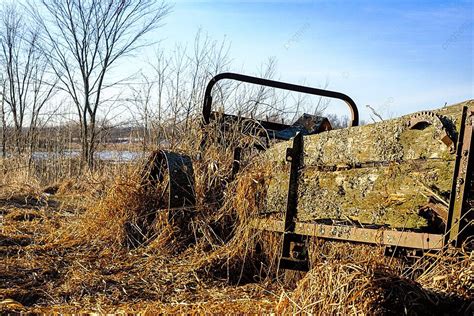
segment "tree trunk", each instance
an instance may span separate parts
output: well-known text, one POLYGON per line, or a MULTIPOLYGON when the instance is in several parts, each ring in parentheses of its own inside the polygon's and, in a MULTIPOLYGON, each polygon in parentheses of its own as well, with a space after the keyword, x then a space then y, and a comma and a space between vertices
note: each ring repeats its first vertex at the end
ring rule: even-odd
POLYGON ((7 150, 6 145, 6 129, 7 131, 5 112, 5 102, 3 98, 5 90, 6 89, 3 89, 2 100, 0 112, 1 116, 2 128, 2 140, 1 144, 2 148, 1 150, 2 152, 2 158, 6 158, 6 154, 7 150))

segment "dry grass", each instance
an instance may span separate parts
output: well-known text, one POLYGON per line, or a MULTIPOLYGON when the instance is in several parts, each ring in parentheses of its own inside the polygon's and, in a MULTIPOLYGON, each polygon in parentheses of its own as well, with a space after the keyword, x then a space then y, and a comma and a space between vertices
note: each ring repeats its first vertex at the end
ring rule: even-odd
MULTIPOLYGON (((161 211, 153 221, 146 221, 147 215, 158 210, 157 198, 164 188, 144 186, 141 177, 141 164, 113 165, 94 174, 79 176, 47 186, 41 181, 32 181, 31 174, 12 175, 3 180, 0 189, 1 212, 0 243, 0 311, 23 311, 45 313, 109 312, 154 314, 159 313, 300 313, 329 314, 426 314, 467 310, 474 294, 474 269, 472 257, 465 253, 461 258, 446 254, 439 258, 424 258, 413 264, 384 256, 381 247, 366 246, 313 240, 310 244, 311 271, 307 274, 279 272, 277 264, 282 235, 249 229, 248 222, 262 208, 265 180, 272 171, 268 165, 244 167, 237 181, 229 183, 232 151, 210 146, 202 159, 195 164, 197 209, 185 230, 168 224, 166 211, 161 211)), ((195 152, 197 144, 190 141, 184 151, 195 152)))
MULTIPOLYGON (((366 254, 365 258, 361 256, 341 256, 337 259, 321 260, 313 263, 311 271, 299 282, 293 291, 283 291, 276 307, 277 311, 282 313, 341 314, 412 315, 455 314, 461 314, 471 309, 470 303, 473 295, 472 280, 467 282, 462 276, 445 282, 446 288, 436 290, 425 283, 427 279, 433 280, 440 277, 436 270, 440 268, 440 263, 433 265, 434 270, 427 271, 423 276, 412 275, 408 276, 406 272, 411 270, 402 262, 384 257, 372 247, 364 246, 360 249, 354 249, 353 245, 347 244, 337 245, 339 255, 344 247, 346 253, 355 252, 366 254), (463 289, 458 288, 460 282, 463 289)), ((468 272, 471 259, 465 257, 450 266, 453 270, 468 272)), ((448 260, 447 255, 443 260, 448 260)))

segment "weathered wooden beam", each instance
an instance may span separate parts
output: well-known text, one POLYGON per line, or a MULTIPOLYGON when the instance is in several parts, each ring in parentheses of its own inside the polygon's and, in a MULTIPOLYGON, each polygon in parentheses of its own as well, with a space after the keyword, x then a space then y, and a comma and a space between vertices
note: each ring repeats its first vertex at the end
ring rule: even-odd
MULTIPOLYGON (((435 206, 439 204, 448 206, 451 192, 456 156, 454 149, 462 123, 462 108, 467 105, 472 111, 474 101, 469 101, 432 111, 426 111, 369 125, 329 131, 304 137, 304 167, 301 171, 300 183, 298 191, 298 222, 315 222, 326 219, 347 220, 366 225, 381 225, 400 230, 405 228, 410 229, 444 232, 443 225, 446 225, 447 212, 435 206), (436 218, 425 214, 436 214, 436 218)), ((280 213, 278 220, 282 218, 288 190, 289 165, 285 158, 286 148, 290 147, 290 142, 281 142, 267 150, 254 165, 255 170, 266 170, 267 174, 261 186, 256 188, 256 197, 264 197, 265 204, 259 209, 267 213, 280 213)))

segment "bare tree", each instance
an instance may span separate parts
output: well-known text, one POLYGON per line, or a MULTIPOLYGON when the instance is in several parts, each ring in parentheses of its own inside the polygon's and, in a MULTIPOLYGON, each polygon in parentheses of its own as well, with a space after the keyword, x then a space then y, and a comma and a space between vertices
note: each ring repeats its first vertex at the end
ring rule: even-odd
POLYGON ((187 75, 186 71, 188 67, 186 49, 184 46, 177 44, 174 50, 170 61, 170 65, 172 74, 170 77, 168 87, 168 107, 171 115, 170 119, 171 127, 170 133, 166 136, 169 141, 171 141, 171 145, 174 146, 174 142, 180 138, 177 137, 178 131, 178 126, 181 120, 182 114, 183 104, 185 104, 185 96, 187 75))
POLYGON ((189 136, 189 130, 196 122, 202 112, 203 96, 206 83, 215 75, 226 70, 229 64, 228 51, 229 46, 225 39, 221 41, 213 40, 199 29, 195 35, 194 42, 191 49, 177 42, 172 50, 168 51, 157 47, 154 58, 148 63, 150 67, 142 73, 140 82, 130 84, 130 95, 126 98, 129 111, 137 125, 147 132, 144 141, 144 150, 150 144, 164 144, 173 148, 181 144, 184 136, 189 136))
POLYGON ((6 120, 5 105, 5 101, 4 97, 6 89, 6 82, 3 78, 3 75, 0 80, 1 88, 2 93, 1 94, 2 99, 0 105, 0 110, 2 129, 1 128, 2 135, 1 144, 2 158, 6 158, 6 150, 7 152, 6 145, 6 131, 7 127, 6 120))
POLYGON ((172 147, 177 144, 182 136, 188 134, 191 123, 195 118, 200 117, 202 112, 203 96, 206 84, 211 78, 221 72, 226 71, 230 61, 228 55, 228 45, 225 39, 221 41, 213 40, 199 29, 195 36, 192 50, 188 50, 185 46, 177 44, 170 58, 165 60, 161 66, 157 64, 154 68, 158 81, 164 76, 168 82, 167 86, 165 100, 168 102, 166 107, 169 125, 167 139, 172 147))
MULTIPOLYGON (((218 84, 215 93, 221 95, 220 99, 223 107, 228 107, 227 112, 233 112, 236 114, 246 117, 265 119, 268 115, 273 116, 273 110, 277 110, 274 103, 277 98, 277 94, 275 93, 275 89, 263 86, 239 82, 232 82, 232 85, 226 89, 222 89, 222 84, 218 84)), ((255 76, 267 79, 274 79, 276 72, 276 59, 273 57, 269 57, 267 61, 261 64, 259 71, 255 76)), ((218 103, 219 101, 214 102, 218 103)))
POLYGON ((156 79, 156 89, 157 95, 156 106, 157 110, 156 123, 155 122, 156 128, 156 138, 159 143, 162 140, 163 132, 162 124, 166 109, 164 108, 165 86, 169 78, 169 70, 170 62, 169 58, 165 55, 163 50, 159 50, 157 49, 155 53, 155 57, 154 61, 149 63, 154 71, 154 75, 156 79))
POLYGON ((126 99, 131 106, 132 107, 128 107, 130 113, 133 119, 133 123, 139 127, 141 124, 142 134, 142 141, 143 151, 146 152, 150 143, 152 138, 151 129, 151 122, 155 112, 152 106, 153 98, 152 92, 155 90, 155 86, 157 82, 150 80, 149 76, 143 73, 140 76, 141 82, 135 85, 130 87, 131 91, 131 97, 126 99))
MULTIPOLYGON (((18 8, 13 4, 6 4, 2 9, 0 31, 0 61, 1 69, 4 74, 5 85, 4 85, 2 102, 6 103, 14 125, 14 144, 18 154, 24 153, 25 149, 29 149, 31 154, 35 145, 36 129, 41 111, 54 94, 57 80, 52 78, 47 72, 47 64, 45 58, 37 48, 38 32, 34 26, 29 27, 18 8)), ((2 118, 5 119, 5 110, 2 106, 2 118)))
POLYGON ((97 119, 98 111, 103 101, 104 89, 113 86, 118 82, 109 82, 107 75, 115 64, 124 57, 152 43, 144 41, 144 36, 160 26, 160 22, 169 11, 169 7, 164 3, 151 0, 41 0, 29 2, 30 10, 40 26, 42 32, 41 46, 50 63, 52 69, 60 79, 61 87, 72 99, 75 104, 81 128, 82 162, 90 168, 94 165, 94 154, 98 137, 97 119), (42 5, 40 9, 37 8, 38 2, 42 5))

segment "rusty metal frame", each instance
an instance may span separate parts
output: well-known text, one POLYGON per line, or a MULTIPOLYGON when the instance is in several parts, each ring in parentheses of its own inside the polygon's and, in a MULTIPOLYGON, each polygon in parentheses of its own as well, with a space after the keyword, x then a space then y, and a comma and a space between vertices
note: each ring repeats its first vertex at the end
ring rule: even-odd
MULTIPOLYGON (((333 91, 303 86, 277 81, 228 72, 229 73, 222 73, 217 75, 210 80, 206 88, 204 96, 203 115, 204 124, 206 125, 210 123, 212 116, 212 97, 211 93, 214 86, 219 80, 227 79, 275 88, 303 93, 337 99, 344 101, 348 106, 351 112, 352 119, 351 122, 351 126, 357 126, 359 123, 359 115, 357 107, 354 101, 348 96, 342 93, 333 91)), ((264 121, 259 121, 264 128, 266 124, 270 124, 268 127, 282 128, 277 125, 285 125, 264 121)), ((227 113, 226 116, 230 116, 227 113)))
POLYGON ((282 252, 279 261, 279 268, 305 271, 309 271, 309 264, 307 250, 305 245, 306 241, 304 236, 295 232, 298 198, 298 187, 301 170, 304 164, 303 158, 304 150, 303 134, 299 133, 293 138, 293 146, 286 151, 286 160, 290 162, 290 171, 288 192, 287 199, 287 206, 285 214, 283 243, 282 246, 282 252), (299 249, 295 254, 294 247, 298 247, 299 249))
POLYGON ((468 235, 473 232, 474 212, 470 204, 470 199, 474 199, 474 194, 472 191, 473 187, 474 169, 474 109, 464 105, 463 109, 458 141, 456 149, 456 156, 453 179, 448 212, 448 218, 446 228, 446 244, 448 244, 459 247, 468 235))
MULTIPOLYGON (((311 223, 295 222, 294 233, 299 235, 344 241, 393 246, 425 250, 438 250, 444 248, 444 234, 423 233, 410 231, 401 231, 385 229, 365 228, 346 225, 334 225, 311 223)), ((250 222, 251 227, 256 229, 284 233, 284 221, 271 219, 255 219, 250 222)))

